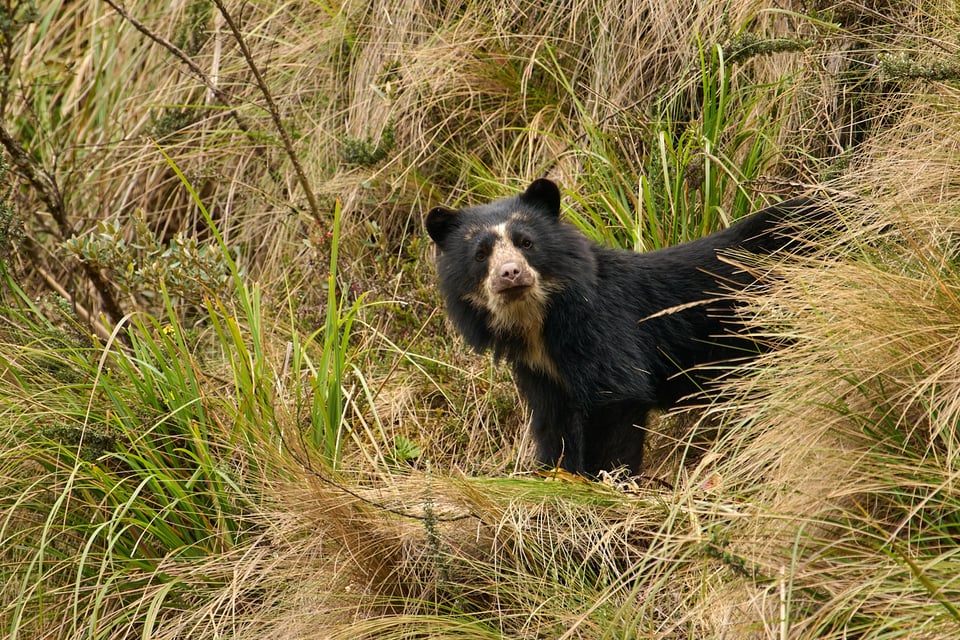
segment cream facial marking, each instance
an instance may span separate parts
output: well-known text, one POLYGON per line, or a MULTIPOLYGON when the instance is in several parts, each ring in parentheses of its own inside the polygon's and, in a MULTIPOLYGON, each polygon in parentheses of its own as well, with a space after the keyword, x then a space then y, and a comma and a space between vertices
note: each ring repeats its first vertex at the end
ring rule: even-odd
POLYGON ((466 296, 471 304, 488 312, 490 330, 502 335, 509 335, 520 339, 527 348, 519 359, 532 370, 541 372, 559 380, 559 374, 543 340, 542 329, 551 286, 544 281, 539 273, 527 260, 525 255, 510 239, 508 231, 509 224, 521 216, 512 216, 507 222, 501 223, 490 228, 496 238, 487 260, 488 273, 480 289, 466 296))
POLYGON ((484 227, 477 225, 472 225, 465 230, 464 235, 464 241, 471 241, 480 233, 484 231, 484 227))

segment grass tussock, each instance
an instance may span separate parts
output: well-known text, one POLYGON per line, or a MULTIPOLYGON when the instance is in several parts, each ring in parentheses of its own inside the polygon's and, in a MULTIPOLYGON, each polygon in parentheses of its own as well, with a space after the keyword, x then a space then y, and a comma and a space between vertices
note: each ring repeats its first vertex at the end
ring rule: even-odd
POLYGON ((954 638, 960 628, 958 457, 960 279, 955 248, 960 197, 956 7, 907 4, 636 3, 421 1, 295 5, 193 1, 9 4, 0 9, 0 185, 0 626, 10 638, 850 638, 954 638), (522 411, 508 376, 491 361, 468 355, 443 323, 419 215, 429 207, 504 195, 545 174, 562 181, 566 216, 596 240, 644 251, 703 235, 778 197, 811 190, 836 200, 840 223, 814 255, 777 264, 769 287, 745 297, 759 336, 782 346, 741 372, 702 419, 668 415, 653 424, 647 476, 594 480, 531 472, 522 411))
MULTIPOLYGON (((864 203, 868 210, 831 249, 830 259, 783 268, 781 285, 752 300, 766 335, 787 341, 788 347, 756 362, 749 376, 739 383, 742 395, 734 410, 742 416, 718 445, 727 458, 718 468, 729 491, 748 497, 754 514, 737 528, 737 550, 769 575, 789 572, 795 620, 788 628, 799 637, 832 637, 853 631, 871 634, 882 619, 890 637, 944 637, 958 629, 954 573, 957 460, 957 306, 960 281, 956 267, 956 167, 942 162, 955 154, 954 118, 937 109, 915 110, 901 128, 884 134, 901 142, 899 152, 868 157, 850 179, 857 188, 871 187, 880 195, 864 203), (870 178, 882 177, 882 183, 870 185, 870 178)), ((773 615, 772 603, 763 613, 761 592, 741 593, 754 615, 773 615)), ((950 103, 956 98, 948 91, 942 98, 950 103)))

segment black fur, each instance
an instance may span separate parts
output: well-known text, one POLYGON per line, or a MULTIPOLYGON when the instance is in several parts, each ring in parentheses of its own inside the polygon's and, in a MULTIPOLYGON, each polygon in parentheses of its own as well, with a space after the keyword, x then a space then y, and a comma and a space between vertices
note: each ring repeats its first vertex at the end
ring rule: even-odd
POLYGON ((736 248, 762 254, 780 250, 794 242, 792 234, 823 213, 810 199, 798 199, 761 210, 724 230, 692 242, 648 253, 617 250, 594 244, 572 225, 560 221, 560 192, 551 181, 540 179, 519 196, 456 211, 438 206, 427 215, 426 228, 438 247, 439 285, 450 319, 471 347, 480 352, 490 349, 511 363, 516 384, 529 406, 540 463, 588 474, 625 465, 637 473, 641 463, 645 418, 652 407, 671 407, 709 382, 714 372, 697 366, 747 357, 758 352, 756 344, 740 335, 734 303, 724 295, 732 288, 744 288, 756 280, 750 273, 718 258, 718 252, 736 248), (685 305, 691 306, 657 316, 658 312, 685 305))

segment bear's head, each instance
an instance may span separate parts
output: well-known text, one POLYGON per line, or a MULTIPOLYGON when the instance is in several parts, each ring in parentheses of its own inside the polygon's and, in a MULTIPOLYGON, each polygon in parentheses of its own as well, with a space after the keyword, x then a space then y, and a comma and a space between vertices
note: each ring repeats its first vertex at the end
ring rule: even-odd
MULTIPOLYGON (((560 192, 556 184, 546 179, 537 179, 520 195, 458 210, 438 206, 429 212, 425 221, 426 229, 436 245, 439 283, 449 317, 471 346, 481 352, 493 345, 496 350, 517 348, 527 350, 540 340, 553 297, 572 281, 580 282, 596 268, 588 240, 574 227, 560 220, 560 192)), ((540 356, 527 358, 538 368, 546 368, 540 356)))

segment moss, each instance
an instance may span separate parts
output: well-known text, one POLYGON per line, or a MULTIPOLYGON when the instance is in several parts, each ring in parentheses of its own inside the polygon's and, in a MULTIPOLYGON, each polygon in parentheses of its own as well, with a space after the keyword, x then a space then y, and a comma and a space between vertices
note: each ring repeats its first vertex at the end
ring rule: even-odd
POLYGON ((899 80, 925 80, 931 82, 937 82, 956 81, 960 80, 960 60, 953 58, 919 60, 904 54, 882 54, 879 59, 881 72, 890 79, 899 80))
POLYGON ((209 25, 212 15, 213 4, 208 0, 195 0, 188 4, 174 38, 175 45, 189 55, 194 55, 200 52, 204 44, 210 37, 209 25))
POLYGON ((363 166, 372 166, 385 159, 394 148, 395 142, 395 132, 393 123, 389 122, 383 131, 379 139, 375 141, 369 137, 362 139, 348 135, 343 137, 341 149, 341 159, 348 164, 363 166))
POLYGON ((750 33, 745 32, 739 34, 722 46, 724 57, 728 64, 744 63, 755 57, 785 52, 796 52, 801 51, 813 45, 812 41, 796 38, 766 38, 750 33))
POLYGON ((72 448, 78 448, 77 454, 80 459, 89 462, 96 462, 105 454, 117 451, 118 437, 110 429, 102 425, 92 424, 82 425, 59 422, 41 429, 41 435, 64 446, 72 448))
POLYGON ((22 225, 19 220, 16 209, 11 202, 12 186, 8 178, 8 168, 4 157, 0 156, 0 263, 6 264, 13 248, 21 242, 23 234, 22 225))

